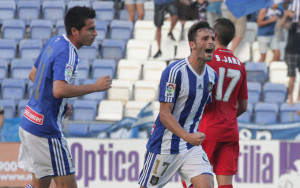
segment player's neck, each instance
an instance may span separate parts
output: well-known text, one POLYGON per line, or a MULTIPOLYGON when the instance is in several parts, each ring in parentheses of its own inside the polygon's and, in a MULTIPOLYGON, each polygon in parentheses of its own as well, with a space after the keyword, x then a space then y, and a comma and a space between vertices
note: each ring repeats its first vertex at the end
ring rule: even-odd
POLYGON ((223 49, 227 49, 229 47, 227 46, 226 46, 216 43, 215 49, 222 48, 223 49))
POLYGON ((203 73, 206 62, 207 61, 202 60, 204 59, 197 58, 193 58, 191 55, 190 57, 189 55, 188 60, 190 64, 194 70, 194 71, 198 73, 198 75, 202 75, 202 73, 203 73))
POLYGON ((76 39, 75 40, 74 36, 71 35, 67 35, 67 37, 72 44, 79 50, 82 46, 83 45, 80 45, 76 39))

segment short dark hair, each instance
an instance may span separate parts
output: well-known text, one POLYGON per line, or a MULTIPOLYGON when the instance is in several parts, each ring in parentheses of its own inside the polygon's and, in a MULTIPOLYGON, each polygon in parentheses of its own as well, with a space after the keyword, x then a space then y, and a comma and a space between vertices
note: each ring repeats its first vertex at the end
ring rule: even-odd
POLYGON ((229 46, 227 45, 231 42, 235 35, 235 27, 232 21, 228 19, 224 18, 220 18, 218 19, 217 19, 215 24, 213 28, 218 38, 218 40, 222 45, 229 46))
POLYGON ((196 23, 191 26, 188 32, 188 40, 191 41, 195 41, 196 34, 199 28, 200 29, 204 28, 208 29, 213 30, 209 25, 208 22, 204 21, 200 21, 196 23))
POLYGON ((78 30, 81 30, 85 25, 85 20, 88 19, 94 19, 96 15, 95 11, 93 8, 82 6, 75 6, 68 10, 68 11, 65 16, 64 21, 66 31, 67 35, 71 35, 71 28, 74 27, 78 30))

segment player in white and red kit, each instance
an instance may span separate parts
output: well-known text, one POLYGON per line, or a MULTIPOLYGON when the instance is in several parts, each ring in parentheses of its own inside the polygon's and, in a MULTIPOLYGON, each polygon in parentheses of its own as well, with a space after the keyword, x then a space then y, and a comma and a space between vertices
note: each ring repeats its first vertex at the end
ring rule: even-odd
POLYGON ((239 59, 235 57, 231 51, 227 49, 227 46, 233 38, 235 34, 235 29, 233 24, 230 20, 223 18, 217 20, 214 27, 216 46, 216 50, 212 61, 207 63, 209 65, 217 72, 219 79, 213 90, 212 96, 212 103, 207 104, 206 106, 199 125, 199 132, 203 132, 206 136, 205 140, 201 144, 204 150, 207 154, 210 162, 212 165, 218 184, 218 188, 232 188, 232 181, 233 175, 237 173, 239 150, 239 134, 238 130, 237 117, 246 111, 248 102, 246 71, 244 65, 239 59))

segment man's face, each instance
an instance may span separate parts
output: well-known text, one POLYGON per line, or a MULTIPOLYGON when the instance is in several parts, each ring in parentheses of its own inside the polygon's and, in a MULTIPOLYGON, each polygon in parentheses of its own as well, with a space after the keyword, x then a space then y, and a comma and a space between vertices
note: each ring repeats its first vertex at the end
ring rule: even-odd
POLYGON ((210 29, 205 28, 203 29, 199 29, 197 32, 195 42, 195 46, 197 54, 197 58, 205 61, 212 61, 215 48, 215 36, 212 30, 210 29))
POLYGON ((86 19, 85 22, 85 26, 79 31, 79 35, 78 42, 81 46, 85 45, 86 46, 91 46, 91 45, 94 41, 96 36, 97 36, 95 20, 93 19, 86 19))

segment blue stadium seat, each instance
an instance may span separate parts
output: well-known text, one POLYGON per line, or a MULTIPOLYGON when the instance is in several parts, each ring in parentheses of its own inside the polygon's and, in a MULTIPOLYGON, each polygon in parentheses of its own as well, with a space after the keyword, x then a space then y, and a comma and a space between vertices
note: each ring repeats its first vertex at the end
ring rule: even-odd
POLYGON ((127 41, 132 37, 133 27, 133 22, 126 20, 113 20, 110 25, 110 39, 123 40, 127 41))
POLYGON ((296 113, 299 109, 300 111, 300 103, 294 104, 296 105, 291 105, 287 103, 282 103, 280 106, 280 122, 283 123, 300 122, 300 116, 296 113))
POLYGON ((268 79, 268 68, 266 64, 267 63, 261 62, 256 63, 254 62, 247 62, 245 66, 245 67, 247 74, 247 81, 250 82, 258 82, 263 83, 267 81, 268 79))
POLYGON ((22 117, 24 113, 24 111, 29 100, 25 99, 23 99, 19 101, 17 107, 18 105, 17 110, 17 117, 22 117))
POLYGON ((98 44, 101 44, 104 39, 106 38, 107 34, 108 27, 108 23, 105 21, 99 20, 94 21, 96 22, 96 29, 97 33, 96 40, 98 44))
POLYGON ((96 59, 98 56, 98 45, 96 41, 94 41, 91 46, 84 46, 79 49, 79 53, 78 55, 80 59, 85 59, 90 61, 96 59))
POLYGON ((43 46, 42 41, 39 39, 23 39, 22 41, 21 39, 19 50, 20 58, 27 59, 31 59, 35 60, 37 58, 41 51, 43 46))
POLYGON ((11 79, 7 78, 2 81, 1 90, 2 99, 13 99, 17 102, 19 100, 23 99, 25 96, 25 83, 23 79, 11 79))
POLYGON ((249 123, 252 121, 253 107, 253 105, 249 103, 248 104, 247 108, 246 112, 245 112, 237 118, 238 122, 249 123))
POLYGON ((274 103, 256 103, 255 107, 254 108, 254 122, 258 124, 268 124, 277 123, 279 107, 278 108, 278 104, 274 103))
POLYGON ((66 32, 64 24, 64 20, 57 20, 56 25, 56 35, 59 35, 66 34, 66 32))
POLYGON ((15 40, 13 39, 0 39, 0 57, 4 59, 6 59, 10 61, 12 59, 16 57, 17 51, 17 45, 15 40))
POLYGON ((2 30, 2 38, 9 39, 14 39, 18 45, 21 39, 22 40, 25 36, 25 24, 24 20, 13 19, 11 20, 5 20, 3 21, 2 30))
POLYGON ((36 20, 32 20, 30 23, 29 30, 29 35, 31 39, 38 39, 42 40, 43 44, 49 39, 52 35, 53 24, 51 20, 47 20, 40 19, 36 20))
POLYGON ((17 18, 25 21, 26 25, 29 25, 31 21, 32 20, 39 19, 40 17, 40 2, 35 0, 20 0, 22 1, 17 1, 17 18))
POLYGON ((94 137, 95 137, 100 133, 104 131, 105 131, 112 126, 112 123, 98 123, 96 124, 90 124, 89 126, 89 130, 88 132, 89 136, 94 137))
POLYGON ((126 44, 126 42, 122 40, 115 40, 105 39, 107 40, 103 40, 102 45, 101 51, 100 52, 100 56, 104 59, 113 59, 118 60, 124 58, 125 54, 126 44))
POLYGON ((284 84, 280 84, 276 83, 266 82, 263 87, 263 100, 264 102, 279 103, 277 104, 283 103, 286 101, 287 93, 287 89, 285 85, 284 84))
POLYGON ((34 61, 30 59, 13 59, 11 63, 11 77, 15 79, 23 79, 27 84, 29 80, 29 74, 34 64, 34 61))
POLYGON ((115 14, 114 3, 113 1, 97 1, 93 2, 93 8, 95 9, 96 13, 96 19, 105 21, 109 24, 115 18, 115 14))
POLYGON ((82 1, 74 0, 70 0, 67 4, 67 9, 69 9, 75 6, 83 6, 90 7, 91 6, 90 1, 82 1))
POLYGON ((8 77, 8 62, 6 60, 2 59, 0 59, 0 83, 2 83, 2 80, 8 77))
POLYGON ((54 24, 57 20, 59 20, 64 19, 65 11, 65 5, 64 1, 45 1, 42 3, 43 17, 45 19, 49 19, 53 21, 54 24))
MULTIPOLYGON (((85 100, 92 100, 96 102, 94 103, 98 103, 96 104, 100 103, 101 100, 106 98, 107 92, 108 91, 104 91, 100 92, 95 92, 88 94, 84 95, 83 98, 85 100)), ((85 80, 83 84, 91 84, 95 82, 97 80, 92 79, 88 79, 86 80, 85 80)))
POLYGON ((14 118, 16 115, 16 104, 14 100, 10 99, 2 99, 1 101, 0 99, 0 103, 3 107, 5 111, 5 118, 14 118))
MULTIPOLYGON (((126 8, 121 10, 118 12, 118 19, 121 20, 128 20, 129 14, 126 8)), ((137 20, 138 15, 136 11, 135 16, 135 20, 137 20)))
POLYGON ((77 76, 76 78, 79 82, 81 85, 83 82, 83 81, 89 78, 90 70, 90 66, 88 61, 86 60, 80 60, 80 63, 78 64, 77 71, 77 76))
POLYGON ((69 124, 68 125, 68 131, 66 135, 69 136, 85 137, 88 136, 88 124, 84 123, 71 123, 69 124))
POLYGON ((247 82, 248 92, 248 102, 254 104, 260 101, 260 99, 262 87, 261 83, 257 82, 247 82))
POLYGON ((103 76, 108 75, 110 75, 111 78, 113 78, 115 77, 116 67, 116 61, 112 59, 97 59, 93 62, 92 67, 92 79, 96 79, 103 76))
POLYGON ((16 2, 14 0, 6 1, 1 0, 0 3, 0 24, 2 24, 4 20, 9 19, 13 19, 15 18, 16 8, 16 2))
POLYGON ((72 114, 73 120, 78 121, 91 121, 95 120, 97 109, 97 104, 94 102, 96 101, 88 100, 75 100, 73 104, 73 112, 72 114))

